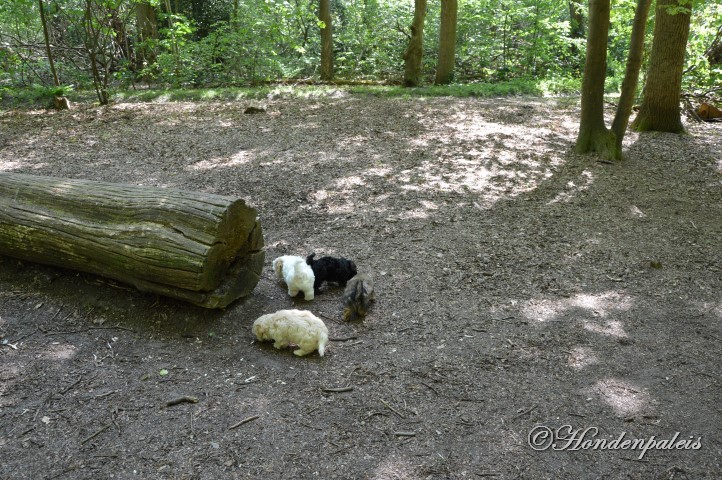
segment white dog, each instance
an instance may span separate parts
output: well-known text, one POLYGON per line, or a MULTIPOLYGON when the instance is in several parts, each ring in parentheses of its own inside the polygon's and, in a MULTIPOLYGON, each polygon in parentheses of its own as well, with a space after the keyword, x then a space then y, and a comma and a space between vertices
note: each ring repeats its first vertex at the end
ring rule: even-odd
POLYGON ((293 353, 298 356, 304 356, 318 349, 320 357, 324 355, 325 347, 328 342, 328 329, 324 323, 310 312, 303 310, 281 310, 274 313, 261 316, 254 322, 252 330, 258 340, 274 340, 274 348, 281 349, 293 344, 298 347, 293 353))
POLYGON ((288 293, 291 297, 295 297, 301 290, 304 294, 304 298, 307 302, 314 299, 314 287, 315 277, 312 269, 302 257, 285 255, 274 259, 273 264, 274 269, 278 278, 284 280, 288 287, 288 293))

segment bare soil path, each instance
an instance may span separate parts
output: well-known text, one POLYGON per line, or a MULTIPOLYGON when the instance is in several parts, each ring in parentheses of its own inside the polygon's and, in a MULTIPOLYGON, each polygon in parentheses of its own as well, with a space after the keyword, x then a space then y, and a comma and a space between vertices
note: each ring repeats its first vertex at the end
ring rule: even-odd
POLYGON ((688 136, 654 133, 628 136, 626 162, 614 165, 571 153, 579 114, 575 99, 526 99, 381 98, 340 93, 326 97, 269 99, 266 114, 242 114, 249 102, 118 104, 105 109, 80 105, 68 112, 0 111, 0 170, 181 188, 242 197, 259 210, 266 238, 266 264, 280 254, 344 255, 376 276, 377 302, 364 323, 342 323, 339 287, 329 287, 312 302, 289 298, 268 268, 252 296, 223 311, 209 311, 149 295, 91 275, 0 258, 0 479, 231 479, 236 478, 353 479, 642 479, 722 479, 722 131, 719 125, 691 125, 688 136), (325 320, 334 338, 325 356, 300 357, 254 342, 249 325, 261 314, 292 307, 310 309, 325 320), (677 439, 700 448, 635 450, 587 448, 537 451, 527 441, 534 427, 562 428, 589 429, 586 439, 677 439))

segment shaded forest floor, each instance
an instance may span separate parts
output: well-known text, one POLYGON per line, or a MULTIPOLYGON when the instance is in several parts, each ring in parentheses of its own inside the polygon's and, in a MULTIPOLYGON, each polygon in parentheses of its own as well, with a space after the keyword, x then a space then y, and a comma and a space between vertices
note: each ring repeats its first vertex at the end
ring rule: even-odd
POLYGON ((376 276, 377 302, 364 323, 340 322, 340 288, 328 287, 312 302, 289 298, 268 267, 252 296, 222 311, 209 311, 143 293, 94 276, 0 258, 0 479, 97 479, 354 478, 365 479, 720 478, 722 474, 722 296, 722 133, 720 125, 690 125, 690 135, 628 134, 626 163, 611 164, 571 153, 579 114, 576 99, 390 99, 337 93, 320 98, 267 100, 267 113, 243 114, 249 103, 122 103, 106 108, 77 107, 69 112, 0 111, 0 170, 180 188, 242 197, 259 210, 266 241, 266 266, 280 254, 346 256, 376 276), (325 356, 300 357, 253 341, 250 325, 259 315, 296 306, 324 317, 333 338, 325 356), (527 440, 534 426, 558 427, 598 428, 598 439, 701 438, 701 449, 650 450, 640 459, 640 450, 533 450, 527 440), (200 401, 167 407, 167 401, 187 394, 200 401), (324 388, 354 387, 346 392, 324 392, 324 388))

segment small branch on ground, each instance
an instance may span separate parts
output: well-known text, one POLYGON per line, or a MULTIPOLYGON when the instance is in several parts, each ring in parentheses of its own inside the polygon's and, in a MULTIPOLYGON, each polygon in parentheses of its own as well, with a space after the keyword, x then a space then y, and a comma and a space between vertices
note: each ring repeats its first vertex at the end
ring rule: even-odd
POLYGON ((198 403, 199 401, 200 400, 196 397, 190 396, 183 396, 167 401, 165 405, 167 407, 178 405, 182 403, 198 403))
POLYGON ((229 430, 231 430, 239 427, 247 423, 257 419, 261 417, 259 415, 255 415, 255 416, 248 417, 229 427, 229 430))

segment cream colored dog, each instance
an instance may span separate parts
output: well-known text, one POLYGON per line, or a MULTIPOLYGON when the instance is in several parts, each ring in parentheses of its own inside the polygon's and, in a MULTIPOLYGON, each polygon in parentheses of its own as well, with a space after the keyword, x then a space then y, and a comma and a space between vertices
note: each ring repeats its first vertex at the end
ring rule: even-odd
POLYGON ((312 268, 306 264, 305 260, 298 256, 292 256, 286 255, 274 259, 273 264, 274 270, 278 278, 284 280, 288 287, 288 293, 291 297, 295 297, 301 290, 304 294, 305 301, 313 300, 314 296, 314 287, 315 277, 312 268))
POLYGON ((325 347, 328 342, 328 330, 324 322, 307 310, 281 310, 274 313, 261 316, 254 322, 252 330, 259 341, 274 340, 274 348, 281 349, 293 344, 298 347, 293 353, 298 356, 304 356, 318 349, 320 357, 324 355, 325 347))

